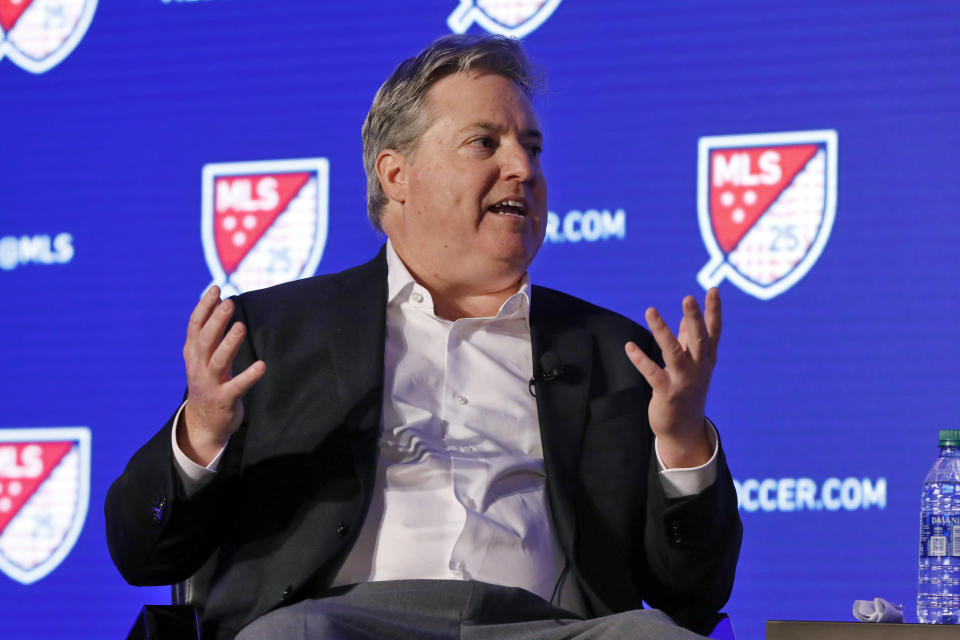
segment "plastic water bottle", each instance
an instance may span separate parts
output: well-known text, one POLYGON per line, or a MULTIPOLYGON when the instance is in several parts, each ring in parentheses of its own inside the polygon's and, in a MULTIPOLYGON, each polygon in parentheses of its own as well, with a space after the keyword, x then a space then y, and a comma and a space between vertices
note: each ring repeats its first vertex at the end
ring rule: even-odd
POLYGON ((960 430, 940 430, 939 435, 939 457, 925 478, 922 493, 917 611, 919 622, 938 624, 957 624, 960 620, 960 430))

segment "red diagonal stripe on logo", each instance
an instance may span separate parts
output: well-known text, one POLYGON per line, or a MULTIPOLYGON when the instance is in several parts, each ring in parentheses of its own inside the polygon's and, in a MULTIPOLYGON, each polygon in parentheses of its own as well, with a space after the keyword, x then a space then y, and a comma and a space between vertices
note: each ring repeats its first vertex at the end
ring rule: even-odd
POLYGON ((0 535, 9 523, 75 444, 72 440, 63 442, 34 442, 0 443, 0 535))
POLYGON ((275 220, 312 176, 309 172, 232 176, 215 178, 214 211, 214 237, 219 259, 226 274, 231 274, 275 220))
POLYGON ((5 32, 9 32, 34 0, 0 0, 0 24, 5 32))
POLYGON ((813 157, 819 148, 817 144, 718 149, 710 151, 710 212, 713 228, 718 244, 725 253, 732 251, 754 224, 767 210, 813 157))

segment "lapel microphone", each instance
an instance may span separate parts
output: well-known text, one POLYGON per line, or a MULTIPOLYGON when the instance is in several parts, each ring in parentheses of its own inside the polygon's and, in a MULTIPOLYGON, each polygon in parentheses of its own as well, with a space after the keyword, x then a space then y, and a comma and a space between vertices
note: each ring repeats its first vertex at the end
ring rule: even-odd
POLYGON ((536 398, 535 388, 535 384, 538 380, 544 382, 550 382, 564 376, 565 368, 560 357, 555 351, 548 350, 543 353, 540 358, 541 372, 530 378, 528 385, 529 393, 536 398))

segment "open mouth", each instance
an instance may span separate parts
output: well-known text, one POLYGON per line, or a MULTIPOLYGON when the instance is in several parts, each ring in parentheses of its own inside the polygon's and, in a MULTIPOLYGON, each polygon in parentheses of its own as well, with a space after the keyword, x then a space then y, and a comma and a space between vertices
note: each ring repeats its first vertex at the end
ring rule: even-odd
POLYGON ((507 199, 496 203, 488 207, 488 211, 496 214, 516 217, 521 218, 525 218, 527 214, 527 208, 524 202, 519 200, 507 199))

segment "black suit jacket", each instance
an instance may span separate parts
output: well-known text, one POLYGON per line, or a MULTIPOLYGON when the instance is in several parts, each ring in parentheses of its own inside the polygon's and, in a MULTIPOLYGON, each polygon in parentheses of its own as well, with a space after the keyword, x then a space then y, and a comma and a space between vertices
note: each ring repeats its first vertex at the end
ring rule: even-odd
MULTIPOLYGON (((239 371, 260 358, 267 363, 267 373, 244 399, 245 420, 228 445, 215 479, 187 499, 173 465, 169 423, 138 451, 109 491, 105 507, 109 549, 116 565, 131 585, 155 585, 183 581, 205 564, 212 573, 203 619, 206 631, 217 638, 229 638, 255 618, 275 608, 322 593, 340 568, 363 522, 373 486, 382 396, 386 297, 386 262, 383 250, 373 261, 342 273, 312 278, 244 294, 237 299, 235 318, 249 329, 234 366, 239 371)), ((667 500, 660 485, 647 414, 650 388, 623 353, 623 344, 631 339, 658 360, 659 352, 649 333, 629 319, 554 290, 533 287, 531 310, 533 363, 546 351, 557 353, 566 370, 558 380, 536 383, 536 394, 550 508, 567 563, 565 578, 579 586, 590 616, 642 607, 641 599, 687 623, 724 606, 731 589, 741 536, 734 487, 721 452, 716 483, 695 496, 667 500)))

